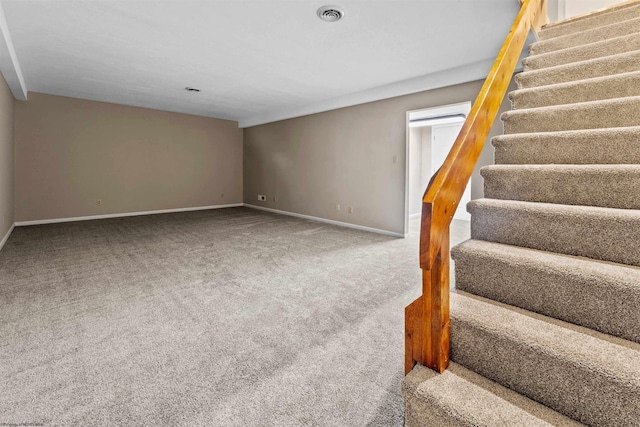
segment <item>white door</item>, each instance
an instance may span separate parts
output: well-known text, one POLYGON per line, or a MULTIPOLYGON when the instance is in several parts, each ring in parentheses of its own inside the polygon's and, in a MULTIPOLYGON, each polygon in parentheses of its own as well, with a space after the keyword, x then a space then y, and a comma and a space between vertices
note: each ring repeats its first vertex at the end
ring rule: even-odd
MULTIPOLYGON (((432 128, 432 147, 431 151, 432 155, 432 174, 435 174, 442 165, 461 129, 463 122, 460 123, 434 126, 432 128)), ((466 205, 471 200, 470 189, 470 180, 454 215, 454 219, 470 221, 470 215, 466 209, 466 205)))

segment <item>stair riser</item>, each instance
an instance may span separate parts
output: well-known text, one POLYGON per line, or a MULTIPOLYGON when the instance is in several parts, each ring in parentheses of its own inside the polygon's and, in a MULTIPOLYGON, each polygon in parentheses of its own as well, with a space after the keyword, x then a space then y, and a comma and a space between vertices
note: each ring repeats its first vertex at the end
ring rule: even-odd
POLYGON ((593 207, 588 214, 582 209, 547 209, 507 208, 483 205, 475 202, 470 202, 467 209, 472 213, 471 224, 471 238, 553 252, 585 257, 631 265, 640 266, 640 251, 629 249, 637 247, 640 240, 640 216, 628 211, 603 212, 593 207))
POLYGON ((629 405, 620 397, 637 396, 638 390, 623 381, 619 381, 580 365, 548 354, 539 348, 531 347, 480 328, 469 322, 460 321, 453 312, 451 320, 451 359, 456 362, 486 377, 539 402, 559 412, 589 425, 628 425, 629 420, 639 419, 640 413, 638 406, 629 405))
POLYGON ((498 167, 483 168, 481 172, 484 179, 484 197, 493 199, 514 200, 572 205, 595 206, 624 209, 640 209, 640 170, 636 167, 613 166, 609 168, 596 170, 579 170, 575 168, 566 168, 562 170, 527 169, 523 170, 517 167, 506 169, 498 167))
POLYGON ((582 32, 538 42, 530 45, 530 54, 542 54, 559 50, 596 42, 608 39, 632 34, 640 31, 640 19, 635 19, 629 20, 602 27, 594 28, 582 32))
POLYGON ((581 32, 587 30, 598 27, 613 24, 625 20, 640 16, 640 5, 632 5, 609 12, 599 14, 591 17, 579 19, 574 21, 548 27, 539 32, 538 37, 542 40, 547 40, 553 38, 581 32))
POLYGON ((523 64, 525 71, 546 68, 588 60, 622 53, 640 50, 640 34, 637 33, 632 35, 611 39, 605 41, 549 53, 540 55, 531 56, 524 59, 523 64))
POLYGON ((632 279, 614 270, 608 274, 597 269, 600 264, 581 259, 565 257, 561 259, 546 258, 544 264, 537 260, 515 255, 508 256, 500 253, 482 252, 469 249, 463 245, 452 249, 452 257, 455 261, 456 289, 515 306, 636 342, 640 342, 640 313, 637 309, 640 305, 640 271, 632 279))
POLYGON ((538 70, 520 73, 515 76, 516 81, 520 89, 532 88, 554 84, 563 83, 630 72, 638 71, 640 60, 640 51, 617 54, 583 62, 538 70))
POLYGON ((504 130, 506 134, 521 133, 548 132, 570 130, 640 126, 640 98, 635 97, 618 100, 613 100, 594 103, 570 105, 544 109, 518 110, 506 112, 502 116, 504 123, 504 130))
POLYGON ((640 96, 640 72, 627 74, 593 81, 577 82, 561 85, 511 92, 509 96, 513 109, 531 108, 601 100, 636 96, 640 96))
POLYGON ((495 148, 495 164, 640 164, 640 128, 600 131, 587 135, 581 132, 572 134, 540 134, 524 135, 520 138, 501 136, 496 137, 491 141, 495 148))

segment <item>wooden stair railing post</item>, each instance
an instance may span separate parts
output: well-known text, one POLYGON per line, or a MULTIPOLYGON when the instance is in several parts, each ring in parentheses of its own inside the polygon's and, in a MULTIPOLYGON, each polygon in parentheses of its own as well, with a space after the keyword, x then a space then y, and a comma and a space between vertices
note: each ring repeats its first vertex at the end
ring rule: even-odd
POLYGON ((405 309, 405 374, 409 373, 417 362, 441 373, 447 368, 449 361, 449 333, 450 329, 449 306, 449 227, 458 204, 467 185, 503 100, 530 30, 546 21, 546 0, 521 0, 522 6, 489 74, 482 87, 461 130, 443 164, 433 177, 423 197, 420 243, 420 266, 422 270, 422 295, 405 309))
POLYGON ((422 269, 422 281, 423 303, 425 307, 424 325, 423 330, 428 331, 426 338, 424 356, 424 365, 440 373, 448 367, 450 346, 449 341, 450 322, 449 311, 449 287, 450 283, 449 274, 450 263, 449 244, 449 237, 447 233, 438 252, 435 261, 430 270, 422 269))

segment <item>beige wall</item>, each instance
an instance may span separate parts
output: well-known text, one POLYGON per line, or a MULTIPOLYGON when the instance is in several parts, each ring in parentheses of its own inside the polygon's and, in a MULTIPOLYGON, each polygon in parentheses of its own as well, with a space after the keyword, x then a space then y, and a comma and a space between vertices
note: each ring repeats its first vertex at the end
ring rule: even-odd
POLYGON ((8 231, 14 223, 14 99, 3 77, 0 74, 0 241, 4 238, 8 231))
MULTIPOLYGON (((255 205, 360 225, 398 233, 404 233, 405 196, 406 111, 474 100, 483 82, 478 81, 311 115, 248 128, 244 132, 244 202, 255 205), (257 202, 257 194, 268 195, 267 202, 257 202), (354 206, 354 214, 348 214, 347 206, 354 206), (336 211, 335 204, 341 204, 341 211, 336 211)), ((493 162, 493 147, 487 143, 473 177, 472 198, 482 197, 482 181, 477 168, 493 162)), ((491 135, 501 134, 504 129, 498 118, 491 135)), ((506 100, 501 107, 503 111, 510 107, 506 100)))
POLYGON ((235 122, 70 98, 34 93, 30 93, 28 102, 16 101, 16 188, 15 209, 16 221, 25 221, 229 204, 242 202, 242 131, 235 122))

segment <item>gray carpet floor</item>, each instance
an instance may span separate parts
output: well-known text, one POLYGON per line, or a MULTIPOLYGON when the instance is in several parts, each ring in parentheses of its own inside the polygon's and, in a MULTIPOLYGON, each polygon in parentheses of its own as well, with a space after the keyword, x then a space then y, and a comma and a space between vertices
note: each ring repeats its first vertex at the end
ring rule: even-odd
MULTIPOLYGON (((402 426, 403 408, 400 386, 403 375, 404 307, 420 294, 420 271, 418 267, 418 220, 412 220, 410 238, 400 239, 242 208, 227 209, 16 228, 0 255, 0 423, 41 423, 48 426, 402 426)), ((468 223, 455 221, 451 244, 468 239, 468 223)))

